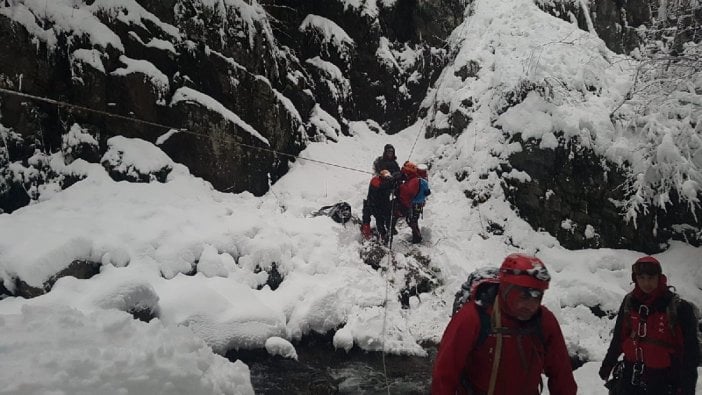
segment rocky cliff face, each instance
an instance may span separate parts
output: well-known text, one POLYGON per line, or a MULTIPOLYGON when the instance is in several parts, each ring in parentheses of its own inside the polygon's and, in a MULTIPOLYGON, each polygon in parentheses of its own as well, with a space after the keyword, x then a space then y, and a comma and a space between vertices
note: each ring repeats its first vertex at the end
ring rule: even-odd
MULTIPOLYGON (((295 155, 310 141, 333 140, 348 131, 348 121, 367 121, 372 129, 393 133, 413 123, 419 117, 427 117, 426 136, 459 138, 473 128, 492 130, 499 115, 522 103, 531 91, 553 97, 562 89, 573 89, 576 94, 600 96, 604 87, 586 84, 581 87, 560 86, 552 81, 525 82, 497 95, 489 122, 480 122, 481 97, 468 95, 451 100, 435 97, 419 108, 430 89, 441 88, 440 72, 468 92, 486 82, 480 76, 495 67, 480 59, 449 65, 456 57, 445 43, 452 31, 470 15, 474 2, 462 0, 384 0, 372 1, 226 0, 204 2, 195 0, 159 0, 56 2, 47 7, 19 0, 0 2, 0 87, 96 109, 92 112, 0 92, 0 210, 11 212, 47 191, 69 186, 81 176, 62 171, 56 160, 66 164, 79 159, 99 163, 111 136, 120 135, 157 142, 168 155, 220 190, 261 194, 286 171, 290 158, 274 151, 295 155), (70 138, 72 129, 94 137, 95 144, 70 138)), ((517 133, 505 133, 505 144, 520 142, 526 148, 503 159, 489 171, 475 170, 477 179, 490 180, 496 174, 510 203, 533 227, 553 233, 565 247, 623 247, 657 252, 671 236, 696 244, 702 240, 700 208, 673 192, 662 207, 642 210, 634 221, 623 221, 622 206, 634 193, 622 187, 632 178, 626 163, 612 163, 579 142, 555 130, 560 145, 547 149, 517 133), (528 173, 529 181, 502 176, 513 170, 528 173)), ((564 0, 538 0, 534 3, 550 14, 596 34, 616 53, 630 53, 643 41, 642 31, 661 15, 658 0, 599 0, 587 2, 564 0)), ((466 195, 479 203, 484 201, 485 190, 467 188, 466 195)), ((465 170, 455 172, 460 181, 467 177, 465 170)))
POLYGON ((90 1, 73 6, 60 1, 46 7, 20 1, 0 3, 0 87, 49 98, 100 111, 92 112, 3 93, 0 97, 0 120, 4 137, 0 146, 3 182, 0 186, 0 209, 9 212, 40 196, 40 185, 50 182, 65 188, 70 182, 45 162, 56 152, 65 154, 65 137, 75 124, 97 139, 98 154, 80 159, 95 161, 106 149, 106 139, 117 134, 158 143, 167 154, 221 190, 261 194, 286 171, 289 157, 273 154, 273 150, 295 156, 309 140, 333 139, 347 131, 348 120, 367 120, 393 134, 415 120, 419 103, 446 60, 442 42, 461 19, 463 8, 460 0, 388 1, 373 5, 354 6, 344 1, 307 2, 293 1, 247 1, 144 0, 122 2, 90 1), (147 121, 137 122, 105 113, 147 121))

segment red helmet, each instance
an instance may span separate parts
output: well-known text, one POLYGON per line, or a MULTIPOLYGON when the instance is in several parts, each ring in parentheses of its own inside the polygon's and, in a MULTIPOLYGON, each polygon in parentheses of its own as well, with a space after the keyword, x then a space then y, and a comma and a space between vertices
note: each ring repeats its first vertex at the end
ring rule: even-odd
POLYGON ((507 256, 501 265, 499 277, 501 283, 507 283, 529 288, 544 290, 548 288, 551 277, 543 262, 538 258, 524 254, 514 253, 507 256))
POLYGON ((642 274, 651 275, 662 275, 662 267, 660 262, 655 258, 651 256, 645 256, 638 259, 632 266, 632 272, 631 276, 633 282, 636 282, 636 275, 642 274))
POLYGON ((415 175, 416 177, 417 171, 417 167, 415 163, 408 161, 406 162, 405 162, 401 170, 403 174, 410 175, 415 175))

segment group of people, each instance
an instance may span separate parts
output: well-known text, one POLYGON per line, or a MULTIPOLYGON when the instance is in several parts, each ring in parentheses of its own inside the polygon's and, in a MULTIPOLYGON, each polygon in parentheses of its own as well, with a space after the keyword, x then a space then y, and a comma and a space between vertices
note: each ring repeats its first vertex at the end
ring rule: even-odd
MULTIPOLYGON (((549 392, 553 395, 575 395, 577 390, 566 345, 558 322, 551 310, 540 304, 551 277, 541 259, 523 254, 510 254, 499 268, 496 291, 488 298, 474 298, 460 308, 447 325, 441 341, 432 374, 432 394, 509 395, 538 395, 543 385, 541 375, 547 375, 549 392)), ((612 340, 599 372, 611 395, 694 395, 700 358, 697 321, 692 304, 682 299, 669 288, 659 260, 646 255, 632 265, 633 290, 625 296, 617 317, 612 340)))
POLYGON ((407 161, 400 168, 393 145, 387 144, 384 148, 383 154, 373 162, 374 174, 370 181, 367 196, 363 203, 361 232, 363 237, 368 240, 372 238, 373 234, 371 227, 371 216, 375 218, 377 233, 383 244, 387 244, 393 235, 397 234, 396 226, 399 219, 404 217, 412 231, 412 243, 419 243, 423 240, 419 226, 419 219, 422 215, 427 196, 431 193, 428 182, 427 166, 407 161))

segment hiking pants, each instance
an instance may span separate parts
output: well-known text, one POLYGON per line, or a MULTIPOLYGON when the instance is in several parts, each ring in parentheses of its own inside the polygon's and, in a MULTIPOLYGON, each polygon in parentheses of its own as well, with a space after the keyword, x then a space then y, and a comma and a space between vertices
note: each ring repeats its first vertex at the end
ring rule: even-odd
POLYGON ((636 386, 631 383, 632 379, 633 365, 630 363, 625 363, 621 378, 618 387, 609 392, 613 395, 671 395, 675 394, 674 388, 677 388, 672 381, 672 373, 670 369, 655 369, 645 368, 641 381, 641 385, 636 386))

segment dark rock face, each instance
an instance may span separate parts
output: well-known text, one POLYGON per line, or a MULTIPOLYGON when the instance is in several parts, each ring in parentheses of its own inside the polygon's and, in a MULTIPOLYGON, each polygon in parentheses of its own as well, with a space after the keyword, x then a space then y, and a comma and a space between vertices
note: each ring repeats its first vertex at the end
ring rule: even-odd
MULTIPOLYGON (((62 150, 61 141, 74 123, 89 131, 99 144, 91 149, 63 152, 68 163, 79 156, 95 164, 106 150, 106 140, 113 136, 137 137, 153 143, 170 128, 187 128, 190 133, 178 133, 161 145, 169 157, 188 166, 192 173, 211 182, 215 188, 234 192, 249 191, 259 196, 287 171, 289 156, 272 153, 297 154, 309 139, 327 139, 315 117, 330 117, 339 133, 347 133, 349 120, 375 120, 392 133, 413 123, 420 101, 446 61, 442 42, 462 19, 463 5, 460 0, 401 0, 389 8, 356 9, 335 1, 309 2, 286 0, 236 4, 210 5, 193 0, 137 1, 152 16, 132 15, 118 4, 84 9, 118 37, 119 44, 94 44, 88 36, 51 28, 54 22, 38 11, 34 17, 56 40, 55 44, 36 37, 22 24, 0 15, 0 36, 13 38, 0 42, 0 86, 130 118, 142 119, 150 124, 5 94, 0 95, 0 123, 20 137, 13 143, 21 148, 6 147, 2 178, 10 180, 6 164, 17 162, 28 168, 27 160, 37 149, 48 154, 62 150), (170 103, 180 87, 189 87, 211 98, 267 139, 269 145, 257 140, 218 111, 201 103, 170 103), (324 32, 300 28, 307 16, 325 18, 348 34, 353 42, 339 46, 324 39, 324 32)), ((0 209, 9 212, 30 202, 21 192, 31 185, 7 182, 0 189, 0 209)))
POLYGON ((694 213, 674 195, 667 210, 651 207, 630 221, 624 221, 620 202, 624 202, 627 198, 625 169, 620 168, 597 157, 589 150, 581 147, 573 140, 555 149, 539 149, 538 142, 530 141, 523 144, 526 149, 509 157, 509 162, 513 169, 526 172, 532 179, 528 182, 507 179, 505 190, 510 201, 524 218, 536 229, 542 229, 555 236, 564 247, 572 249, 587 248, 627 248, 654 254, 665 249, 670 238, 682 240, 694 245, 700 245, 702 241, 702 210, 697 206, 694 213))
POLYGON ((428 1, 400 0, 390 8, 384 8, 378 3, 377 16, 368 11, 347 8, 340 2, 333 1, 315 2, 303 2, 295 0, 275 0, 264 4, 267 10, 280 24, 275 31, 277 39, 296 53, 301 62, 317 57, 338 67, 349 83, 350 94, 334 101, 325 89, 329 81, 311 66, 306 64, 306 70, 313 76, 311 88, 321 107, 327 112, 342 120, 371 119, 377 122, 389 133, 394 133, 410 125, 416 118, 420 102, 424 97, 429 86, 437 77, 447 60, 443 42, 454 28, 462 21, 464 6, 459 0, 434 0, 428 1), (348 34, 352 41, 348 53, 326 44, 312 28, 300 29, 309 15, 331 21, 348 34), (399 59, 402 52, 413 54, 412 58, 404 63, 399 59))
POLYGON ((550 4, 540 4, 540 6, 553 15, 570 22, 573 17, 577 20, 578 26, 584 30, 588 30, 587 18, 589 18, 596 33, 606 44, 609 49, 618 53, 629 53, 643 42, 636 29, 643 25, 650 26, 654 15, 654 9, 658 4, 658 0, 596 0, 590 1, 589 16, 585 12, 578 2, 554 2, 550 4))

